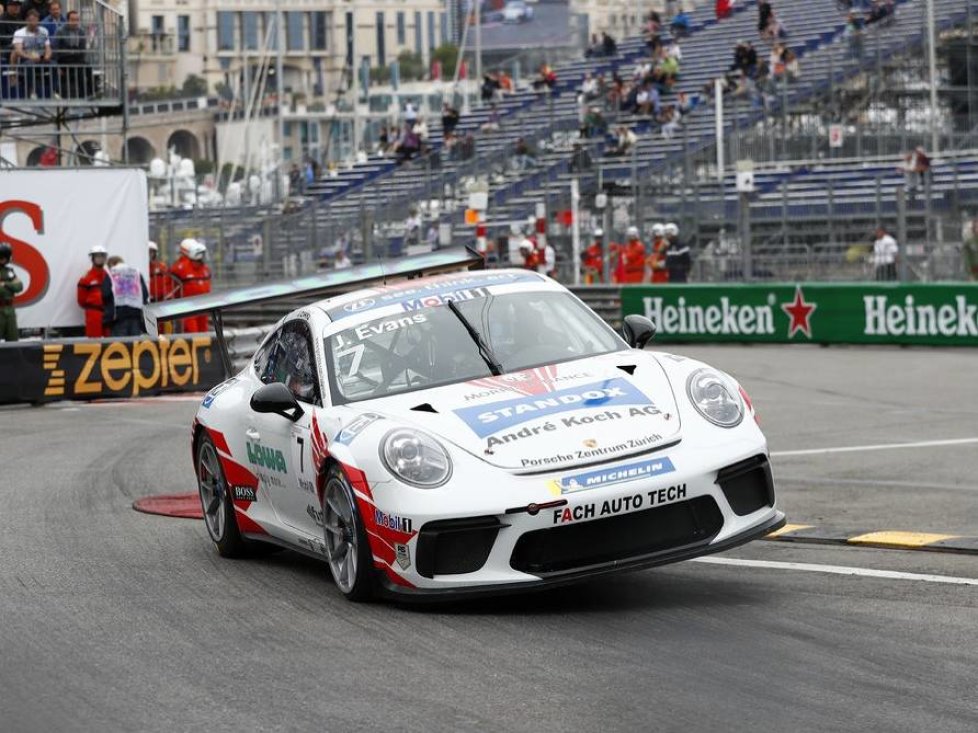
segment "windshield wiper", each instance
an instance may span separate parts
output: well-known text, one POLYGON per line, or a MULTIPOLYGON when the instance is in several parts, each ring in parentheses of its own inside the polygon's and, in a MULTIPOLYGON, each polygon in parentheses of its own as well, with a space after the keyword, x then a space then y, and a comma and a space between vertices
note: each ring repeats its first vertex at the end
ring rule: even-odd
POLYGON ((501 365, 495 358, 492 352, 477 329, 467 320, 453 300, 448 300, 446 303, 448 307, 455 315, 463 325, 478 348, 479 353, 489 368, 492 375, 495 376, 502 374, 502 369, 501 365))

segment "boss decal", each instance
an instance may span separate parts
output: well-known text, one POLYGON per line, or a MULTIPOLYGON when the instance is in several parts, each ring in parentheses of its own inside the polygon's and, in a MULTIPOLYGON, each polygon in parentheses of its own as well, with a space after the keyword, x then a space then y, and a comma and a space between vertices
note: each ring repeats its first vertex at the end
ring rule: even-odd
POLYGON ((236 500, 253 502, 257 500, 256 491, 254 487, 236 485, 232 487, 233 498, 236 500))

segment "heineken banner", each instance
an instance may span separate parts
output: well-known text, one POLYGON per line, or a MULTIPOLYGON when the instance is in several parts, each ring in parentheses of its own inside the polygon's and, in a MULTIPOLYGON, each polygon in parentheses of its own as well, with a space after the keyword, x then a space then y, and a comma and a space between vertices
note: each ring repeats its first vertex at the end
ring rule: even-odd
POLYGON ((746 284, 626 286, 621 288, 622 315, 639 314, 649 317, 657 326, 657 342, 745 342, 847 344, 907 344, 945 346, 978 346, 978 283, 897 284, 892 283, 798 284, 746 284))

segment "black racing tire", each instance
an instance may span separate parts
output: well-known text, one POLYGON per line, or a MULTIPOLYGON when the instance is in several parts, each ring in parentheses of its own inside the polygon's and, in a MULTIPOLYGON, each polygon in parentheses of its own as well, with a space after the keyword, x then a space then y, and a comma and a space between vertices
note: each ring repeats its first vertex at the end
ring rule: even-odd
POLYGON ((221 556, 227 558, 243 558, 251 555, 251 544, 242 538, 237 523, 228 485, 225 479, 216 448, 210 437, 205 434, 199 441, 195 461, 195 468, 206 530, 221 556))
POLYGON ((333 464, 328 470, 323 484, 322 501, 323 528, 327 562, 336 587, 351 602, 364 602, 372 600, 375 594, 375 577, 372 554, 363 520, 359 513, 353 490, 341 469, 333 464))

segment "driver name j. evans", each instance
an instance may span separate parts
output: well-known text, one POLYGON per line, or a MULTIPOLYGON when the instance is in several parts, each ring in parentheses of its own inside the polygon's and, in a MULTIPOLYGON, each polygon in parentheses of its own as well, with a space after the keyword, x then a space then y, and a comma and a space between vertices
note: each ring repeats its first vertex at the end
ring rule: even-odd
POLYGON ((428 320, 426 315, 419 313, 414 315, 384 320, 374 323, 369 323, 358 326, 352 330, 360 341, 370 338, 399 330, 401 328, 423 323, 428 320))

